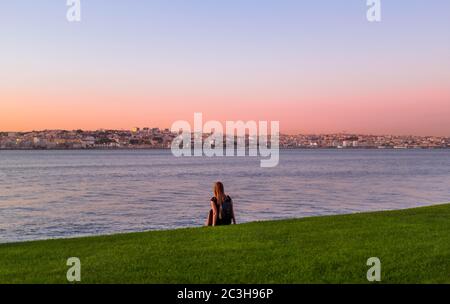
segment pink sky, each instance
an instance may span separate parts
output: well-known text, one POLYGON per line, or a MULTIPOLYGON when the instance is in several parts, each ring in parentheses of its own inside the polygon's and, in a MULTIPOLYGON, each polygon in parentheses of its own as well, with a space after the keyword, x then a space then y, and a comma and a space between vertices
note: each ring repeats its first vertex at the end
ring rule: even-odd
POLYGON ((195 94, 191 96, 161 95, 156 96, 127 93, 109 95, 104 92, 91 91, 74 94, 60 91, 56 92, 3 92, 0 107, 0 129, 4 131, 23 131, 47 129, 84 129, 91 130, 103 128, 122 129, 129 129, 135 126, 144 127, 170 127, 175 120, 183 120, 192 121, 194 112, 202 112, 205 120, 280 120, 281 131, 285 133, 319 133, 348 132, 378 134, 409 134, 450 136, 450 92, 445 88, 432 87, 428 88, 416 88, 403 92, 385 90, 371 94, 340 92, 342 95, 319 93, 298 97, 283 93, 279 99, 275 93, 254 95, 241 93, 203 96, 195 94))
POLYGON ((367 22, 365 1, 264 1, 256 6, 250 1, 182 1, 120 2, 108 3, 108 10, 98 1, 87 2, 82 6, 86 16, 79 25, 65 21, 65 2, 49 1, 41 4, 34 9, 25 0, 17 0, 4 3, 0 12, 0 131, 24 131, 48 129, 129 129, 133 127, 170 127, 175 120, 192 120, 195 112, 203 112, 205 120, 278 120, 283 133, 334 133, 339 132, 381 134, 450 135, 450 21, 448 17, 449 1, 437 0, 431 5, 425 1, 385 1, 382 22, 375 24, 367 22))

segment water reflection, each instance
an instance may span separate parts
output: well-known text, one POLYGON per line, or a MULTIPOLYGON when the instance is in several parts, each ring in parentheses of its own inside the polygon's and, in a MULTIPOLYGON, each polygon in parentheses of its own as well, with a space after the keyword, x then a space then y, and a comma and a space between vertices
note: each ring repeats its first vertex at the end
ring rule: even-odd
POLYGON ((239 222, 402 208, 450 201, 450 152, 446 150, 423 150, 403 151, 351 150, 345 151, 327 150, 303 151, 282 151, 280 165, 275 168, 260 168, 258 159, 248 158, 175 158, 167 151, 0 151, 0 242, 160 229, 202 225, 209 206, 212 183, 217 180, 222 180, 235 201, 239 222))

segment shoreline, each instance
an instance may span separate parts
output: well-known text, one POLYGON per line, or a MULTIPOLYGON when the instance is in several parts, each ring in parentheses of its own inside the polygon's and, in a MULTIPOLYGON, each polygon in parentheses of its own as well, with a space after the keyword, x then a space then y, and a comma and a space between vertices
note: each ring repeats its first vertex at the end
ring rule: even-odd
MULTIPOLYGON (((0 151, 112 151, 141 150, 152 150, 171 151, 171 149, 169 148, 135 147, 135 148, 126 147, 122 148, 116 147, 100 147, 98 148, 10 148, 0 148, 0 151)), ((310 151, 319 150, 336 150, 340 151, 351 150, 392 150, 398 151, 405 150, 450 150, 450 147, 385 147, 382 148, 378 147, 348 147, 344 148, 330 147, 295 147, 291 148, 283 147, 278 150, 312 150, 310 151)))
POLYGON ((0 283, 15 283, 66 284, 67 258, 76 257, 81 260, 81 282, 90 284, 105 283, 173 284, 206 283, 223 284, 242 283, 253 284, 275 283, 279 284, 306 283, 366 283, 367 259, 371 257, 379 257, 382 264, 382 283, 450 283, 449 271, 450 267, 450 204, 441 204, 436 206, 399 210, 315 217, 277 221, 255 222, 237 225, 211 228, 188 228, 164 231, 155 231, 76 238, 0 244, 0 283))
MULTIPOLYGON (((102 234, 89 234, 85 235, 61 237, 47 238, 18 241, 4 242, 0 242, 0 250, 3 245, 9 245, 30 243, 51 241, 85 239, 90 238, 101 237, 120 236, 130 234, 152 233, 159 232, 168 232, 184 230, 199 229, 209 229, 213 227, 197 226, 188 226, 184 227, 155 229, 138 231, 118 232, 114 232, 102 234)), ((408 208, 398 209, 386 209, 374 211, 364 211, 348 213, 321 215, 302 217, 298 217, 270 220, 263 220, 238 223, 238 226, 247 225, 257 223, 276 223, 290 221, 298 221, 311 219, 324 218, 358 215, 369 215, 378 213, 402 211, 433 207, 450 205, 450 202, 446 203, 438 203, 408 208)), ((229 226, 235 226, 234 224, 229 226)))
POLYGON ((172 230, 117 234, 113 235, 0 244, 0 283, 48 283, 66 284, 67 258, 79 257, 82 267, 81 283, 168 283, 195 284, 206 283, 220 284, 225 283, 263 284, 268 283, 366 283, 367 259, 371 257, 379 257, 382 264, 382 283, 450 283, 450 219, 450 203, 426 207, 400 210, 327 216, 277 221, 255 222, 237 225, 211 228, 187 228, 172 230))

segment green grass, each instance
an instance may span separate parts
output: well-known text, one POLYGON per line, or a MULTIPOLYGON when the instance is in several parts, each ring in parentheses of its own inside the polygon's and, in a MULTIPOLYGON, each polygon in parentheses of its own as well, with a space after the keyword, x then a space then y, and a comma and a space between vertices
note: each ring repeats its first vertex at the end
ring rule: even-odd
POLYGON ((366 283, 367 262, 368 257, 380 257, 382 265, 382 283, 450 283, 450 204, 429 207, 396 211, 308 218, 296 220, 251 223, 227 227, 182 229, 170 231, 161 231, 72 239, 42 241, 0 245, 0 283, 66 283, 66 259, 73 256, 81 258, 82 269, 81 273, 82 283, 366 283))

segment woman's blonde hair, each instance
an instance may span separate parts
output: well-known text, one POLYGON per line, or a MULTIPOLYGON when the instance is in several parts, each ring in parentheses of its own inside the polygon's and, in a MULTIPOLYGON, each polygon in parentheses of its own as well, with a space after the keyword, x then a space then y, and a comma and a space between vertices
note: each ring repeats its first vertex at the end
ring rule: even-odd
POLYGON ((226 197, 224 192, 224 188, 223 183, 219 182, 216 182, 214 185, 214 190, 213 188, 215 198, 217 199, 217 203, 219 207, 219 210, 218 213, 220 219, 222 216, 222 203, 225 201, 226 197))

